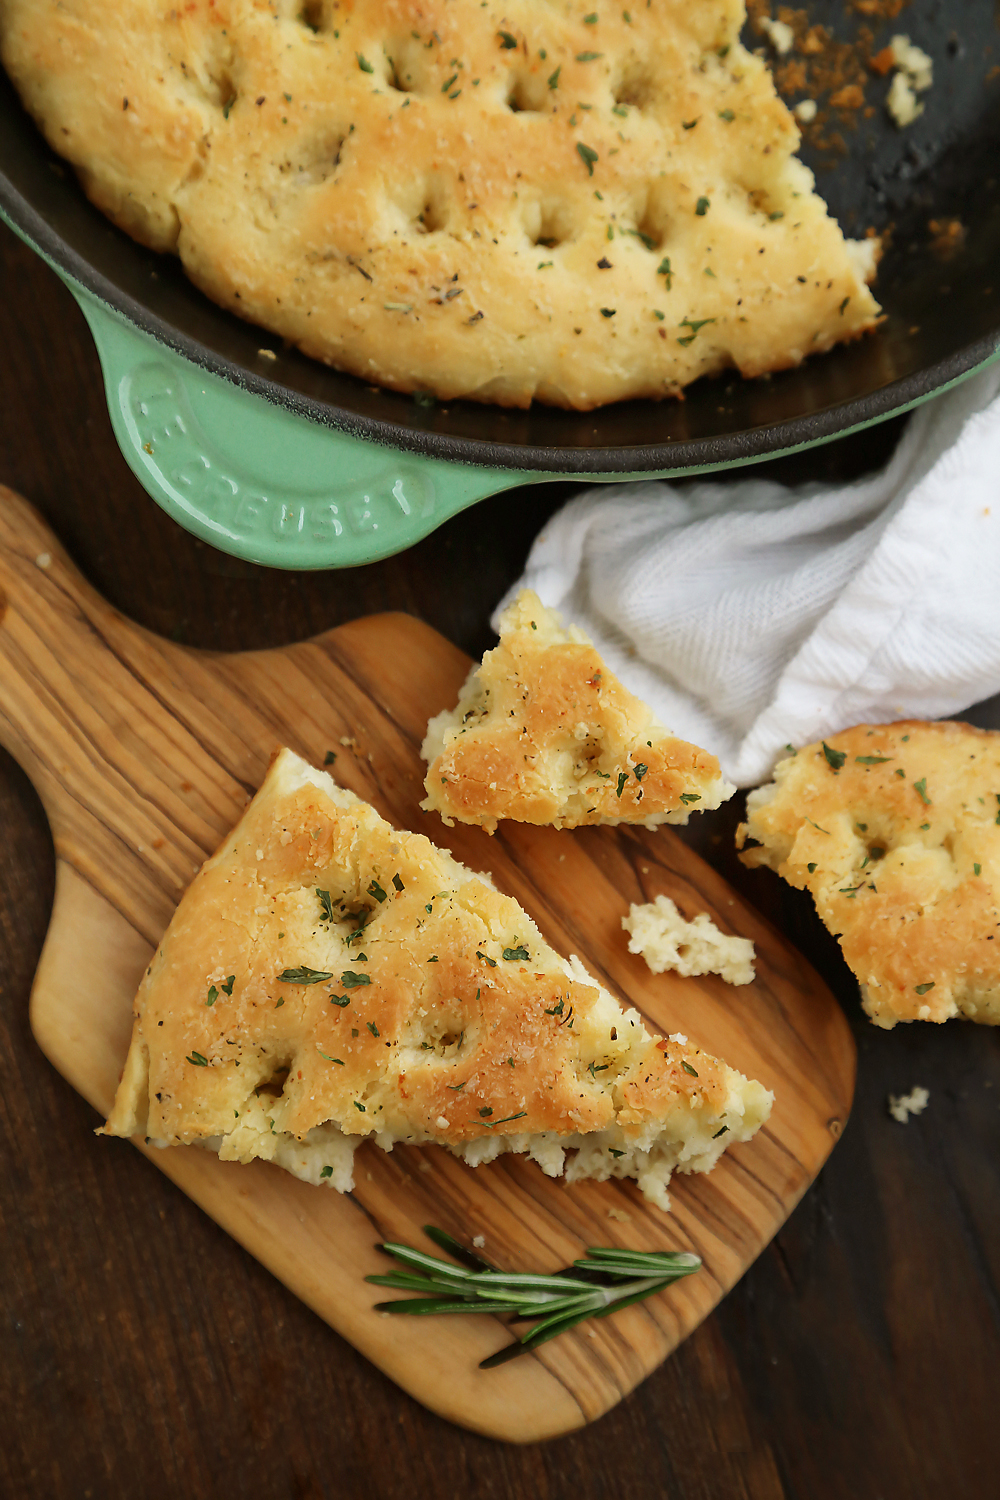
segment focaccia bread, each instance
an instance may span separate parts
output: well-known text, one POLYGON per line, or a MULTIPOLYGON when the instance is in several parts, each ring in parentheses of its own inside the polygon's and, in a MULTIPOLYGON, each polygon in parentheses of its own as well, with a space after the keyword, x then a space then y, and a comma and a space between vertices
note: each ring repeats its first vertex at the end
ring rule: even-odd
POLYGON ((847 962, 859 980, 864 1006, 871 1019, 884 1029, 911 1020, 943 1021, 957 1015, 988 1024, 1000 1024, 1000 735, 959 723, 906 721, 884 726, 862 725, 805 748, 777 763, 774 782, 749 794, 747 819, 736 836, 746 865, 768 865, 796 887, 810 891, 821 919, 839 939, 847 962))
POLYGON ((215 0, 0 0, 0 53, 23 99, 55 149, 74 163, 92 200, 143 244, 178 254, 191 278, 217 302, 343 370, 399 390, 525 406, 533 400, 585 409, 626 397, 671 395, 699 376, 734 366, 747 376, 785 368, 873 326, 879 310, 864 281, 874 272, 874 242, 846 243, 795 153, 800 135, 763 62, 740 45, 743 0, 667 0, 590 10, 564 0, 215 0))
POLYGON ((499 645, 470 671, 456 707, 432 718, 420 753, 428 763, 423 808, 437 811, 445 822, 478 823, 492 834, 500 818, 559 827, 630 822, 653 828, 664 822, 686 824, 691 812, 717 808, 736 789, 723 778, 716 757, 674 736, 657 722, 650 708, 626 690, 606 666, 584 632, 575 625, 564 631, 559 614, 543 605, 535 593, 524 589, 501 615, 499 645))
POLYGON ((474 1167, 507 1152, 527 1153, 552 1177, 634 1177, 650 1200, 666 1208, 670 1171, 707 1171, 730 1142, 749 1139, 770 1112, 771 1094, 681 1038, 658 1039, 588 976, 578 961, 558 958, 520 907, 421 836, 398 832, 326 774, 284 749, 237 827, 195 879, 179 906, 136 995, 132 1042, 106 1133, 144 1136, 161 1144, 201 1143, 228 1161, 271 1160, 309 1182, 351 1189, 353 1151, 367 1137, 389 1151, 395 1142, 441 1143, 474 1167))

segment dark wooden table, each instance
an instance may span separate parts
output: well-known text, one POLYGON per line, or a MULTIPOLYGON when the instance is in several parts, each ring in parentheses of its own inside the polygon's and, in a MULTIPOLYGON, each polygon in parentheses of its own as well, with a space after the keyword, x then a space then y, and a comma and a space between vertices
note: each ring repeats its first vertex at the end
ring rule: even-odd
MULTIPOLYGON (((831 1160, 790 1221, 712 1318, 633 1396, 587 1431, 540 1447, 505 1447, 454 1429, 414 1403, 325 1326, 125 1143, 94 1138, 95 1115, 40 1055, 27 1026, 28 993, 52 908, 52 844, 40 803, 18 766, 0 754, 0 1078, 3 1343, 0 1347, 0 1496, 296 1500, 553 1499, 736 1500, 969 1500, 1000 1494, 1000 1430, 996 1393, 1000 1356, 1000 1034, 962 1023, 878 1031, 862 1018, 855 984, 806 901, 765 872, 744 873, 731 851, 735 807, 698 820, 691 839, 805 950, 838 992, 859 1041, 859 1080, 853 1116, 831 1160), (928 1086, 930 1107, 904 1127, 888 1117, 886 1095, 928 1086)), ((405 555, 347 573, 288 575, 231 560, 188 536, 159 511, 127 469, 111 434, 95 352, 75 304, 53 275, 9 234, 0 230, 0 477, 44 512, 86 576, 121 610, 147 627, 188 644, 232 651, 296 640, 367 612, 400 608, 420 616, 475 655, 490 643, 488 612, 520 568, 536 530, 572 487, 531 487, 476 506, 405 555)), ((857 473, 883 461, 900 433, 900 423, 767 467, 781 478, 857 473)), ((998 726, 996 702, 970 716, 998 726)))

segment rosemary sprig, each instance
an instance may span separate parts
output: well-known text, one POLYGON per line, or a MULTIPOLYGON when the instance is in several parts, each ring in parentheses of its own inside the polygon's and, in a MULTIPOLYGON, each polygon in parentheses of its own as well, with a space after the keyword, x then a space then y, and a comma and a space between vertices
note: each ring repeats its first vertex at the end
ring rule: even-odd
POLYGON ((402 1244, 386 1243, 378 1247, 410 1269, 365 1277, 369 1283, 424 1295, 376 1304, 375 1311, 417 1316, 459 1313, 512 1314, 511 1321, 530 1320, 535 1324, 519 1340, 481 1362, 480 1368, 492 1368, 559 1335, 590 1317, 603 1317, 654 1294, 680 1278, 699 1270, 702 1263, 697 1255, 681 1252, 646 1252, 617 1248, 590 1248, 585 1257, 552 1276, 502 1271, 438 1228, 425 1226, 426 1235, 459 1263, 443 1260, 402 1244))

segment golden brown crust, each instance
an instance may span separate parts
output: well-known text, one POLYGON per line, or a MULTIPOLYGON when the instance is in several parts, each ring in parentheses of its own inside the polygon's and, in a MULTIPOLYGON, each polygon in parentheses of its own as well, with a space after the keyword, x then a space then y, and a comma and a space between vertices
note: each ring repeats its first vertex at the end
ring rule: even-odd
POLYGON ((696 377, 735 365, 746 376, 784 368, 872 327, 878 311, 844 239, 794 156, 799 134, 763 63, 739 45, 742 0, 658 0, 656 6, 604 9, 593 24, 568 0, 356 0, 352 6, 284 0, 197 0, 176 6, 132 0, 0 0, 0 45, 4 63, 53 146, 76 166, 92 199, 120 225, 148 245, 177 252, 193 280, 219 303, 338 367, 397 389, 525 406, 533 399, 582 409, 627 397, 672 395, 696 377))
POLYGON ((369 807, 284 750, 236 828, 186 892, 137 994, 132 1047, 107 1131, 181 1144, 212 1139, 231 1160, 274 1155, 277 1141, 333 1123, 344 1135, 440 1142, 455 1147, 496 1134, 579 1135, 616 1127, 626 1139, 651 1138, 650 1127, 680 1114, 718 1125, 746 1094, 747 1135, 767 1112, 765 1092, 682 1039, 658 1040, 579 970, 557 958, 519 906, 420 836, 395 831, 369 807))
POLYGON ((523 590, 501 618, 500 640, 467 683, 458 707, 430 722, 422 753, 429 763, 423 807, 438 811, 444 820, 476 823, 493 832, 499 819, 568 827, 602 823, 686 822, 691 811, 717 807, 734 789, 722 779, 717 758, 658 726, 650 708, 624 688, 580 630, 562 631, 558 615, 545 607, 531 590, 523 590))
POLYGON ((768 865, 795 886, 811 891, 822 920, 840 939, 845 958, 860 981, 866 1011, 877 1024, 889 1028, 900 1020, 944 1020, 959 1014, 990 1025, 1000 1023, 1000 735, 959 723, 904 721, 886 726, 860 726, 803 749, 777 764, 774 784, 751 794, 737 841, 758 840, 740 856, 747 865, 768 865))

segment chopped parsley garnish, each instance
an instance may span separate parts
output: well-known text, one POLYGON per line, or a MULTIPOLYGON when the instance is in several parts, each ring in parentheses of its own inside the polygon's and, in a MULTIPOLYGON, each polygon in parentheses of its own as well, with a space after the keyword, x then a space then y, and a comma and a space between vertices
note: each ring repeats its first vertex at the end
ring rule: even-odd
POLYGON ((186 1060, 194 1065, 204 1067, 208 1066, 208 1059, 198 1052, 194 1051, 186 1057, 186 1060))
POLYGON ((647 773, 648 767, 644 764, 640 763, 635 765, 633 769, 636 780, 640 782, 647 773))
POLYGON ((361 1112, 366 1112, 364 1104, 359 1102, 358 1100, 353 1101, 355 1108, 361 1112))
POLYGON ((974 871, 974 875, 977 877, 981 875, 981 863, 974 863, 973 867, 974 871))
POLYGON ((334 915, 331 897, 329 891, 317 888, 315 892, 320 902, 323 914, 321 920, 331 922, 334 920, 334 915))
POLYGON ((481 1107, 478 1112, 480 1117, 485 1119, 491 1117, 494 1112, 492 1107, 489 1106, 481 1107))
POLYGON ((617 1158, 622 1157, 625 1153, 618 1149, 609 1147, 608 1150, 611 1155, 617 1158))
POLYGON ((829 831, 823 829, 811 819, 807 817, 805 821, 822 833, 829 836, 829 831))
POLYGON ((855 756, 855 762, 860 764, 869 765, 888 763, 893 757, 869 755, 864 756, 855 756))
POLYGON ((374 73, 373 65, 360 53, 356 53, 359 68, 364 72, 370 74, 374 73))
POLYGON ((235 978, 235 974, 230 974, 225 981, 220 987, 221 991, 228 996, 232 995, 235 978))
POLYGON ((558 88, 559 78, 561 71, 561 64, 549 77, 547 81, 550 90, 554 90, 558 88))
POLYGON ((405 888, 404 883, 397 872, 393 877, 392 882, 397 892, 402 892, 405 888))
POLYGON ((578 153, 588 169, 589 176, 593 176, 594 165, 599 159, 598 153, 591 147, 579 141, 576 148, 578 153))
POLYGON ((512 50, 517 48, 517 39, 508 31, 501 30, 498 34, 501 40, 501 50, 512 50))
POLYGON ((280 997, 275 1003, 275 1008, 281 1008, 285 1002, 284 997, 280 997))
POLYGON ((550 1015, 563 1015, 564 1001, 561 997, 556 1004, 551 1008, 544 1011, 545 1014, 550 1015))
POLYGON ((477 950, 476 957, 483 960, 491 967, 496 967, 497 965, 496 961, 483 953, 477 950))
POLYGON ((331 994, 329 998, 331 1003, 341 1008, 348 1006, 351 1002, 350 995, 341 995, 331 994))
MULTIPOLYGON (((344 1066, 343 1061, 327 1054, 317 1047, 317 1051, 320 1056, 326 1060, 338 1065, 344 1066)), ((326 1174, 329 1175, 330 1169, 326 1168, 326 1174)))
POLYGON ((904 769, 898 768, 894 772, 895 776, 905 779, 906 774, 904 769))
POLYGON ((609 1069, 610 1065, 598 1065, 592 1061, 588 1068, 588 1071, 593 1078, 596 1078, 596 1073, 600 1071, 605 1071, 609 1069))
POLYGON ((209 988, 207 994, 206 1005, 210 1007, 214 1004, 218 997, 219 992, 217 987, 213 984, 209 988))
POLYGON ((328 1165, 324 1165, 320 1173, 320 1178, 328 1178, 332 1176, 333 1172, 332 1166, 328 1165))
POLYGON ((329 750, 328 749, 324 757, 324 766, 328 766, 334 764, 337 758, 336 752, 329 750))
POLYGON ((387 899, 387 895, 384 889, 383 889, 374 878, 367 889, 367 893, 372 896, 381 903, 387 899))
POLYGON ((325 971, 318 971, 306 966, 301 966, 296 968, 288 968, 282 971, 278 977, 279 982, 294 983, 306 985, 311 985, 331 979, 333 974, 325 971))
POLYGON ((933 988, 935 987, 935 982, 931 981, 920 985, 915 986, 915 992, 919 995, 923 995, 933 988))
POLYGON ((371 985, 370 975, 349 970, 343 972, 341 976, 341 985, 345 988, 351 988, 360 986, 371 985))
POLYGON ((600 310, 601 314, 604 318, 609 319, 616 315, 616 309, 606 308, 601 308, 600 310))
POLYGON ((575 60, 578 62, 588 62, 600 59, 604 54, 594 51, 587 51, 576 55, 575 60))
POLYGON ((528 950, 523 946, 517 946, 512 948, 505 948, 502 953, 502 959, 510 961, 529 961, 530 956, 528 950))
POLYGON ((619 773, 617 782, 616 795, 620 800, 626 782, 630 773, 626 770, 619 773))
POLYGON ((716 318, 709 318, 698 320, 693 320, 686 318, 681 321, 680 326, 689 328, 692 331, 686 336, 677 340, 678 344, 684 347, 689 346, 693 341, 702 327, 715 322, 716 318))
POLYGON ((807 864, 807 870, 810 874, 815 872, 817 865, 814 861, 807 864))
POLYGON ((704 216, 707 212, 710 206, 710 201, 708 197, 702 196, 697 201, 695 208, 695 214, 698 216, 704 216))
POLYGON ((727 1125, 723 1125, 720 1130, 715 1133, 712 1138, 716 1139, 728 1131, 729 1127, 727 1125))
POLYGON ((690 1075, 696 1077, 700 1077, 696 1069, 688 1063, 686 1059, 681 1059, 681 1067, 690 1075))
POLYGON ((735 121, 735 114, 731 109, 727 108, 718 112, 718 117, 728 123, 735 121))
POLYGON ((518 1113, 508 1117, 505 1117, 499 1120, 488 1120, 485 1122, 491 1126, 495 1126, 507 1123, 511 1121, 519 1119, 523 1117, 527 1114, 527 1110, 523 1110, 518 1113))
POLYGON ((700 794, 688 793, 681 793, 680 800, 686 804, 691 804, 701 800, 700 794))
POLYGON ((664 257, 659 266, 656 274, 665 276, 666 280, 666 289, 669 291, 672 287, 672 271, 670 257, 664 257))
POLYGON ((914 783, 914 788, 925 805, 931 805, 931 799, 927 796, 926 781, 926 777, 924 777, 914 783))
POLYGON ((846 752, 833 749, 823 740, 822 745, 823 753, 826 760, 829 765, 834 772, 839 772, 846 760, 846 752))
POLYGON ((369 1021, 367 1024, 367 1028, 373 1036, 377 1039, 380 1035, 379 1029, 374 1021, 369 1021))

